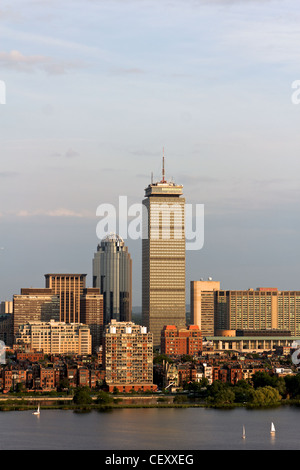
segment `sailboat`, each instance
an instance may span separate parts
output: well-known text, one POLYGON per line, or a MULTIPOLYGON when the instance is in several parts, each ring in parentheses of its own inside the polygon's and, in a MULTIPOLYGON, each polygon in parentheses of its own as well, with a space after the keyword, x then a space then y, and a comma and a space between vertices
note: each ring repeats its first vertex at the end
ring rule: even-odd
POLYGON ((245 439, 246 437, 245 428, 243 425, 243 431, 242 438, 245 439))
POLYGON ((38 407, 36 411, 32 413, 35 415, 40 415, 40 406, 38 403, 38 407))
POLYGON ((270 434, 274 436, 275 434, 275 427, 273 422, 272 421, 271 426, 270 434))

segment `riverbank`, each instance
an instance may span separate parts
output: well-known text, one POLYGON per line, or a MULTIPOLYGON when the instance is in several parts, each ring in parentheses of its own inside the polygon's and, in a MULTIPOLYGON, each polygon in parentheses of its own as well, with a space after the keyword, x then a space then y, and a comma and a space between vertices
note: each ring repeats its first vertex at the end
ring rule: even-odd
MULTIPOLYGON (((153 397, 129 397, 115 398, 113 402, 109 403, 96 403, 94 398, 94 403, 84 404, 77 404, 73 402, 73 397, 32 397, 0 397, 0 411, 14 411, 35 410, 39 404, 42 411, 47 409, 56 410, 90 411, 91 410, 106 411, 115 409, 146 408, 202 408, 225 409, 244 408, 251 409, 268 408, 268 406, 257 407, 250 403, 225 403, 219 404, 202 401, 189 400, 182 403, 174 403, 174 397, 166 397, 165 401, 162 396, 158 399, 153 397)), ((269 408, 288 406, 300 407, 300 400, 281 400, 280 402, 270 405, 269 408)))

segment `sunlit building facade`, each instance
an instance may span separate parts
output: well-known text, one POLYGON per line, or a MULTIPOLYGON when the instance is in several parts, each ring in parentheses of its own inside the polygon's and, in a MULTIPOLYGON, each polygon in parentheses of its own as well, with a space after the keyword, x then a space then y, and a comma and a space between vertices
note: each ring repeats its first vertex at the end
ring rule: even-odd
POLYGON ((90 355, 92 350, 92 341, 89 327, 86 325, 78 323, 73 324, 62 322, 51 321, 49 322, 28 322, 20 326, 16 338, 16 343, 31 350, 41 351, 45 354, 67 354, 90 355))
POLYGON ((60 300, 58 295, 53 293, 52 289, 44 288, 22 288, 20 294, 13 295, 13 335, 15 336, 18 331, 19 326, 28 322, 29 321, 48 321, 52 320, 59 321, 60 309, 60 300))
POLYGON ((143 322, 153 335, 153 342, 155 347, 160 347, 161 333, 165 325, 175 325, 179 328, 185 327, 186 321, 185 274, 185 200, 182 196, 182 186, 165 180, 163 170, 163 179, 159 182, 149 184, 145 191, 143 223, 142 258, 142 308, 143 322))
POLYGON ((60 316, 59 320, 62 322, 71 323, 80 323, 80 300, 83 290, 86 286, 86 274, 57 274, 45 274, 46 288, 52 289, 53 294, 59 295, 60 301, 60 316))
POLYGON ((230 291, 225 291, 221 290, 217 292, 217 320, 216 329, 235 330, 248 329, 263 330, 272 329, 287 330, 291 332, 292 336, 300 336, 300 291, 281 291, 276 288, 259 288, 255 290, 254 289, 230 291))
POLYGON ((113 320, 105 327, 104 338, 104 352, 105 380, 111 392, 115 387, 120 391, 140 390, 141 391, 154 390, 157 388, 153 383, 153 335, 147 331, 147 328, 136 324, 132 322, 118 322, 113 320))
POLYGON ((210 280, 191 281, 190 286, 190 297, 191 319, 191 323, 194 325, 198 325, 201 331, 203 336, 213 336, 215 331, 216 301, 217 297, 216 296, 217 291, 220 290, 220 282, 209 279, 210 280))

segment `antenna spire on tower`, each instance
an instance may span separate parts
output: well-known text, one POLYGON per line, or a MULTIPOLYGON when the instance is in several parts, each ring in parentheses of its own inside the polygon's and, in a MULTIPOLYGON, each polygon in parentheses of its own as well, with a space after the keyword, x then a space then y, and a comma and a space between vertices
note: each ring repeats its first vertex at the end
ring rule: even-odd
POLYGON ((164 146, 163 148, 163 155, 162 170, 162 181, 163 183, 167 182, 165 180, 165 169, 164 162, 165 164, 164 159, 164 146))

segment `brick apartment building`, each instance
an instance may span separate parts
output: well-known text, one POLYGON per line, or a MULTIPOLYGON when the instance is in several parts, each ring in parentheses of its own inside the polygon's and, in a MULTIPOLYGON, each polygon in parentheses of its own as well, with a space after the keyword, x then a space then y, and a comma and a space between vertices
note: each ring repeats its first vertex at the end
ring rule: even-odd
POLYGON ((174 325, 166 325, 163 329, 161 335, 161 353, 171 356, 175 356, 190 355, 192 356, 197 355, 202 351, 202 334, 200 329, 198 325, 191 325, 187 328, 178 328, 174 325))
POLYGON ((153 383, 153 339, 152 334, 147 332, 147 329, 132 322, 118 322, 113 320, 106 326, 104 334, 104 356, 105 378, 109 391, 113 391, 115 388, 122 392, 134 390, 147 391, 154 391, 157 387, 153 383))

